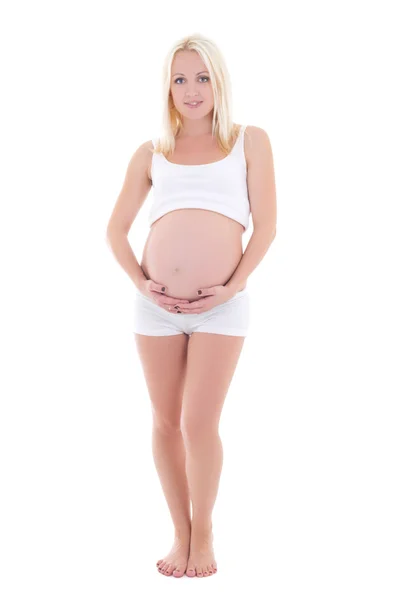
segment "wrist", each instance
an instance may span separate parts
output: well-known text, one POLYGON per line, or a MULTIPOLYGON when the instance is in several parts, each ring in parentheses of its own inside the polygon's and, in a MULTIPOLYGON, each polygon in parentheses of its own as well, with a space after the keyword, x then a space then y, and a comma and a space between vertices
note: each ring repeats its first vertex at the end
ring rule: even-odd
POLYGON ((241 283, 227 282, 229 283, 225 284, 225 287, 229 290, 234 294, 238 293, 238 292, 243 290, 246 286, 247 285, 247 281, 241 283))
POLYGON ((141 291, 145 284, 148 280, 147 278, 140 278, 139 280, 135 280, 134 283, 135 287, 140 291, 141 291))

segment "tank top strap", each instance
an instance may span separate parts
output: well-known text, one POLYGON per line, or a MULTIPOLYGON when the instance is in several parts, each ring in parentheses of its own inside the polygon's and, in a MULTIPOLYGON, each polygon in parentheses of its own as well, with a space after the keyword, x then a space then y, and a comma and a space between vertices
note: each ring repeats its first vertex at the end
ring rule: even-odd
POLYGON ((240 140, 239 141, 239 145, 242 145, 243 147, 244 141, 244 133, 247 126, 245 123, 243 126, 242 124, 239 135, 240 140))
POLYGON ((232 154, 236 155, 237 157, 244 158, 244 132, 246 128, 246 125, 242 125, 233 148, 232 150, 232 154))
MULTIPOLYGON (((156 168, 156 164, 158 169, 159 168, 159 164, 161 160, 162 156, 158 153, 152 152, 152 170, 156 168)), ((153 150, 158 142, 159 141, 158 138, 152 138, 153 150)))

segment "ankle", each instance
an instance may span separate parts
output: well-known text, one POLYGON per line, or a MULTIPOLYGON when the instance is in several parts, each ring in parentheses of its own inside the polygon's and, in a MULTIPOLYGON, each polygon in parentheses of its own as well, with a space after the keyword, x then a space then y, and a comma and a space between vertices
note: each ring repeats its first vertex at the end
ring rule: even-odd
POLYGON ((186 542, 191 536, 191 527, 189 522, 189 525, 185 526, 177 527, 175 529, 175 540, 178 541, 182 541, 186 542))
POLYGON ((191 532, 192 536, 202 536, 206 537, 212 535, 212 522, 210 521, 199 520, 193 519, 191 525, 191 532))

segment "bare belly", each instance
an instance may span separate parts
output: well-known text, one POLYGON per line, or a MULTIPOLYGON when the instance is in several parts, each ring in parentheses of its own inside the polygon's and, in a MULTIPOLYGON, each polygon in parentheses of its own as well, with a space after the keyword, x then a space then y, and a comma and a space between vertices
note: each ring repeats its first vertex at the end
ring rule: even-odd
POLYGON ((179 209, 168 213, 153 223, 143 251, 141 267, 147 278, 167 287, 166 295, 192 301, 198 298, 197 290, 227 283, 241 259, 243 253, 242 244, 243 225, 219 213, 201 209, 179 209))

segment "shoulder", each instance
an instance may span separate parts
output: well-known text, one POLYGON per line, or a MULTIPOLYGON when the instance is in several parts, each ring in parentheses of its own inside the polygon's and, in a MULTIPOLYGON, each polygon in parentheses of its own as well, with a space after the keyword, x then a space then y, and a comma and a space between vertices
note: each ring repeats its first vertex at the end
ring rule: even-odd
POLYGON ((144 142, 138 146, 134 154, 139 162, 143 165, 143 167, 146 171, 148 177, 151 181, 151 167, 153 152, 153 143, 151 139, 144 142))
POLYGON ((257 126, 251 125, 247 125, 244 132, 246 141, 249 140, 249 146, 264 146, 269 143, 269 137, 267 132, 262 128, 257 126))
POLYGON ((263 128, 253 125, 247 125, 244 132, 244 144, 246 159, 248 165, 252 160, 256 156, 271 152, 271 147, 269 135, 263 128))

